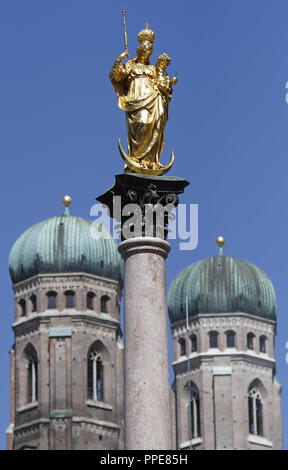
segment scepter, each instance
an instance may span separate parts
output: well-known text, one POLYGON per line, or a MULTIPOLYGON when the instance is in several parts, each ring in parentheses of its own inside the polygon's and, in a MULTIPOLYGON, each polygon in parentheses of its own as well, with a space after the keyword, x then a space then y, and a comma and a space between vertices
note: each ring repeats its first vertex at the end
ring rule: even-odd
POLYGON ((126 20, 125 18, 126 12, 124 8, 123 6, 122 11, 124 27, 124 39, 125 45, 125 49, 128 53, 128 41, 126 27, 126 20))

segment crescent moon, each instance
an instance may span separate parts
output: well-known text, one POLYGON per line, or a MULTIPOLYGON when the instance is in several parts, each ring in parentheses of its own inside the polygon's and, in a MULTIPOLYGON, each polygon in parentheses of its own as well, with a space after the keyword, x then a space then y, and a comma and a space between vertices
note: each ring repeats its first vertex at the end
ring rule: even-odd
POLYGON ((120 154, 122 158, 128 167, 133 171, 140 174, 152 175, 159 176, 157 175, 162 175, 168 172, 172 166, 174 161, 174 153, 172 149, 169 163, 166 165, 158 169, 147 169, 140 166, 136 161, 131 159, 125 152, 121 144, 120 137, 118 141, 118 146, 120 154))

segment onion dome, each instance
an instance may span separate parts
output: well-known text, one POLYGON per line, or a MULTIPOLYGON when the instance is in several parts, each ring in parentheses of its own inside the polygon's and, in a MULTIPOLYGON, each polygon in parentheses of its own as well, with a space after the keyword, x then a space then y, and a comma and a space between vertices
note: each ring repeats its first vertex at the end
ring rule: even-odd
POLYGON ((168 294, 168 309, 171 322, 183 321, 186 317, 186 297, 189 316, 200 314, 243 312, 270 320, 276 320, 277 314, 277 303, 273 284, 265 272, 255 265, 243 260, 221 254, 224 243, 223 237, 219 237, 216 242, 219 247, 219 255, 202 260, 191 265, 179 273, 172 283, 168 294))
POLYGON ((39 274, 83 272, 118 281, 123 287, 123 264, 115 241, 111 236, 109 232, 95 222, 71 215, 68 208, 71 203, 71 197, 65 196, 62 201, 65 207, 64 215, 49 218, 27 229, 17 240, 10 251, 9 260, 9 271, 13 283, 18 283, 39 274))

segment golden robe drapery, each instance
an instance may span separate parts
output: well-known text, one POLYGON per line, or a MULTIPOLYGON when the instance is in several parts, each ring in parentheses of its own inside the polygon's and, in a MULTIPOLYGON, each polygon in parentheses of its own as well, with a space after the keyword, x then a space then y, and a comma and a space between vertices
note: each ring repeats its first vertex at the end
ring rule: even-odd
POLYGON ((118 107, 126 112, 127 134, 127 138, 129 157, 139 163, 151 168, 158 168, 162 166, 159 162, 159 159, 164 147, 165 133, 165 127, 168 117, 168 100, 158 89, 156 81, 156 71, 154 66, 137 63, 135 58, 120 66, 116 71, 112 69, 110 76, 113 85, 118 95, 118 107))

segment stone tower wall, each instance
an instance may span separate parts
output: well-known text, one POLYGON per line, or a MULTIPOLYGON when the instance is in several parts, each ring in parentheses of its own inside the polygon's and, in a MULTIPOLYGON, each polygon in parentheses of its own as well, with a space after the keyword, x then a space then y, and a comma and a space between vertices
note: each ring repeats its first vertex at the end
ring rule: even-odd
POLYGON ((192 443, 193 449, 277 449, 282 448, 281 407, 281 388, 275 376, 276 372, 274 352, 275 322, 239 312, 235 314, 220 314, 198 315, 190 319, 190 334, 197 335, 197 351, 191 352, 191 340, 187 338, 185 321, 172 324, 172 330, 174 346, 174 360, 175 382, 174 386, 176 405, 177 441, 177 449, 187 449, 192 443), (263 432, 261 436, 249 433, 248 392, 254 382, 261 391, 263 406, 263 432), (187 385, 191 381, 199 390, 200 408, 200 421, 201 435, 194 438, 190 443, 189 412, 189 398, 187 385), (210 348, 209 335, 211 331, 218 332, 218 343, 217 348, 210 348), (227 348, 227 331, 233 331, 235 335, 235 348, 227 348), (186 354, 189 353, 190 361, 190 375, 188 371, 188 364, 187 355, 181 353, 180 343, 183 338, 186 342, 186 354), (247 333, 254 333, 253 350, 247 348, 247 333), (260 336, 266 336, 266 352, 261 352, 259 346, 260 336))
POLYGON ((13 327, 15 334, 15 345, 11 352, 11 420, 7 436, 7 448, 19 449, 24 448, 51 449, 117 449, 123 446, 123 351, 120 326, 120 310, 121 290, 117 282, 91 275, 76 273, 59 275, 40 275, 14 286, 15 298, 15 319, 13 327), (103 385, 103 400, 94 400, 87 396, 88 351, 95 343, 99 349, 104 372, 103 385), (25 353, 31 346, 37 353, 37 400, 29 401, 27 383, 28 365, 25 353), (56 308, 49 308, 47 293, 51 291, 57 293, 56 308), (74 292, 73 308, 66 307, 66 291, 74 292), (87 292, 94 293, 92 309, 87 307, 87 292), (109 297, 106 303, 107 312, 101 312, 101 296, 109 297), (37 296, 37 310, 33 313, 32 294, 37 296), (23 298, 26 302, 26 315, 19 303, 23 298))

